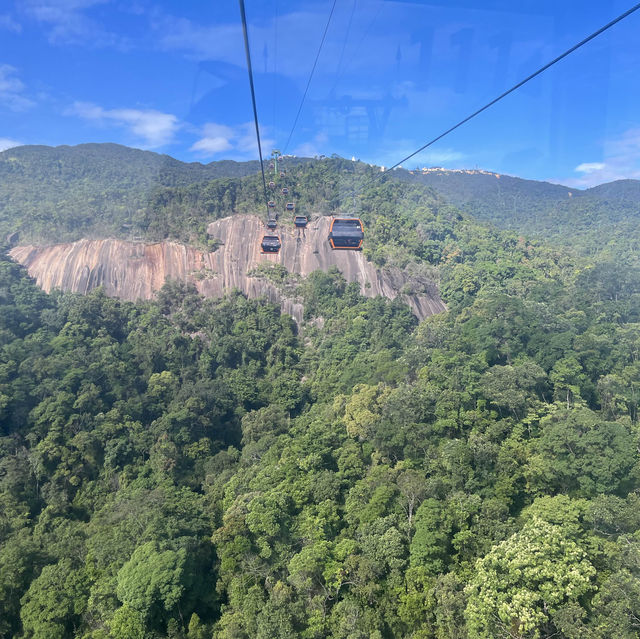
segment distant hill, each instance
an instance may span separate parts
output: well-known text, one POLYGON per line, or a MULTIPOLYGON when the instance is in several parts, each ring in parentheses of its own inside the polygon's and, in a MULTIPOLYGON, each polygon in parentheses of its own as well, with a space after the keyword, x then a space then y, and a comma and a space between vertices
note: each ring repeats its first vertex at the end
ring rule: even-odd
MULTIPOLYGON (((238 162, 226 160, 206 164, 181 162, 169 156, 113 144, 83 144, 75 146, 27 146, 15 147, 0 153, 0 233, 2 237, 13 231, 20 231, 23 238, 34 239, 45 237, 50 233, 53 219, 61 216, 73 222, 68 225, 70 229, 86 228, 88 232, 116 232, 120 223, 127 223, 137 210, 144 209, 160 190, 200 184, 216 179, 245 177, 259 172, 259 161, 238 162)), ((287 167, 309 161, 305 158, 287 158, 287 167)))
POLYGON ((568 244, 581 251, 591 253, 602 250, 612 243, 634 249, 640 242, 640 180, 620 180, 583 190, 545 182, 530 180, 478 170, 443 170, 432 169, 426 172, 397 172, 399 179, 427 185, 440 194, 452 204, 482 221, 488 222, 502 229, 510 229, 529 236, 536 236, 562 244, 568 244))
MULTIPOLYGON (((257 213, 263 205, 262 185, 258 177, 259 163, 224 160, 207 164, 181 162, 169 156, 112 144, 85 144, 76 146, 22 146, 0 153, 0 239, 18 230, 21 242, 75 241, 83 237, 162 240, 206 241, 206 224, 233 213, 257 213)), ((634 252, 640 249, 640 180, 622 180, 584 190, 479 170, 431 169, 425 172, 395 171, 386 178, 422 188, 481 221, 528 236, 539 237, 589 254, 622 250, 634 252)), ((353 212, 356 193, 365 198, 358 185, 376 189, 369 178, 374 170, 368 165, 335 157, 318 160, 307 158, 287 158, 286 166, 296 169, 281 184, 291 187, 291 197, 313 214, 341 211, 353 212)), ((383 216, 400 205, 399 201, 385 201, 383 216)))
MULTIPOLYGON (((36 145, 14 147, 0 153, 0 179, 9 176, 37 179, 44 175, 51 177, 51 170, 55 171, 55 177, 67 181, 90 178, 99 179, 123 179, 135 171, 140 185, 152 186, 183 186, 222 177, 242 177, 259 172, 260 166, 257 160, 239 162, 231 160, 216 161, 205 164, 198 162, 184 163, 170 156, 110 143, 89 143, 72 146, 53 147, 36 145)), ((288 158, 285 165, 292 166, 307 162, 309 158, 288 158)))
POLYGON ((531 180, 480 170, 444 170, 433 169, 423 173, 411 172, 411 179, 431 187, 443 195, 453 204, 471 212, 479 218, 495 223, 500 220, 502 226, 517 225, 518 211, 524 209, 529 210, 542 209, 550 204, 568 200, 576 194, 578 190, 551 183, 531 180))
POLYGON ((582 192, 584 196, 593 197, 597 197, 603 200, 631 202, 640 202, 640 180, 628 179, 624 179, 602 184, 582 192))

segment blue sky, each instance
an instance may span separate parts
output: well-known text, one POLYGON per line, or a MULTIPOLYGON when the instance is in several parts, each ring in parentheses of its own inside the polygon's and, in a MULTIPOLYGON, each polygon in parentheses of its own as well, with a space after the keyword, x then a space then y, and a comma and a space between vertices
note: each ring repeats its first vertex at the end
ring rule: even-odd
MULTIPOLYGON (((0 4, 0 149, 17 144, 75 144, 85 142, 115 142, 166 153, 184 161, 257 158, 237 1, 233 0, 184 1, 120 0, 4 0, 0 4)), ((317 70, 287 151, 298 155, 337 154, 389 166, 632 5, 632 0, 430 0, 338 0, 317 70)), ((412 160, 404 168, 435 165, 450 168, 481 168, 530 178, 552 180, 579 187, 626 177, 640 178, 640 10, 513 95, 412 160)), ((333 0, 246 0, 259 112, 265 149, 285 147, 333 0)))

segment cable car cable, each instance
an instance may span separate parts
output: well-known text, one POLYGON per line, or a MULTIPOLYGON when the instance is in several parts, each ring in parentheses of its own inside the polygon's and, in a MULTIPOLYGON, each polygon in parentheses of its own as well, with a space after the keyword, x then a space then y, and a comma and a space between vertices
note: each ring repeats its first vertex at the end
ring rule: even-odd
POLYGON ((343 61, 347 43, 350 33, 357 2, 357 0, 353 0, 352 8, 351 11, 346 31, 342 46, 338 64, 336 71, 336 77, 334 83, 330 92, 330 95, 334 93, 339 79, 341 75, 343 61))
POLYGON ((332 6, 324 31, 315 59, 312 69, 307 82, 306 87, 295 118, 293 125, 286 142, 283 152, 285 154, 290 141, 297 124, 303 105, 305 101, 310 84, 316 68, 317 64, 329 27, 336 5, 337 0, 333 0, 332 6))
POLYGON ((492 106, 561 60, 566 57, 639 9, 640 9, 640 2, 581 41, 506 91, 481 108, 476 111, 418 149, 381 173, 383 175, 396 168, 430 146, 492 106))
POLYGON ((256 104, 254 84, 248 35, 245 9, 244 0, 239 0, 244 40, 248 70, 250 87, 253 110, 257 141, 259 154, 264 193, 265 203, 267 211, 267 219, 269 219, 269 213, 267 189, 264 168, 263 156, 262 154, 257 109, 256 104))
POLYGON ((273 90, 273 128, 275 133, 277 129, 277 120, 276 116, 277 106, 277 75, 278 53, 278 20, 279 16, 278 5, 278 0, 275 0, 275 12, 274 35, 274 67, 273 90))

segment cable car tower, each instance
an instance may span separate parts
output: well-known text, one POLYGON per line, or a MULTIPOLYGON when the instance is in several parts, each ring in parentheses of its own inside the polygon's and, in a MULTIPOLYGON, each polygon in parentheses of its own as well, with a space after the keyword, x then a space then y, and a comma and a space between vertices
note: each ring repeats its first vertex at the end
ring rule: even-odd
POLYGON ((278 167, 278 161, 279 157, 283 154, 277 149, 273 149, 272 154, 273 162, 272 162, 274 170, 274 176, 278 176, 279 172, 278 167))

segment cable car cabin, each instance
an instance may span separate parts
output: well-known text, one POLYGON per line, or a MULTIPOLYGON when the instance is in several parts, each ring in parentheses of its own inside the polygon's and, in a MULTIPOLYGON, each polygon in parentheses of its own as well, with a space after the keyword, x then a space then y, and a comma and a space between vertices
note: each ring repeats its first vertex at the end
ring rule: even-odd
POLYGON ((280 178, 284 178, 286 174, 286 172, 285 171, 281 171, 280 174, 280 178))
POLYGON ((332 249, 351 250, 361 250, 364 236, 363 226, 361 220, 357 218, 332 218, 328 239, 332 249))
POLYGON ((286 209, 287 211, 291 211, 295 210, 295 204, 291 202, 290 202, 286 204, 286 209))
POLYGON ((282 188, 282 194, 284 195, 288 195, 289 191, 290 190, 286 187, 282 188))
POLYGON ((266 226, 270 229, 274 229, 277 227, 277 223, 276 219, 271 218, 267 221, 266 226))
POLYGON ((278 235, 264 235, 261 242, 261 253, 266 254, 278 254, 281 248, 281 243, 280 239, 278 235))
POLYGON ((271 181, 269 183, 269 188, 274 189, 276 185, 275 186, 275 182, 271 181))
POLYGON ((307 216, 298 215, 294 217, 294 223, 295 227, 300 228, 306 228, 308 221, 307 216))
POLYGON ((276 204, 275 201, 269 201, 268 203, 268 207, 271 208, 275 208, 276 204))

